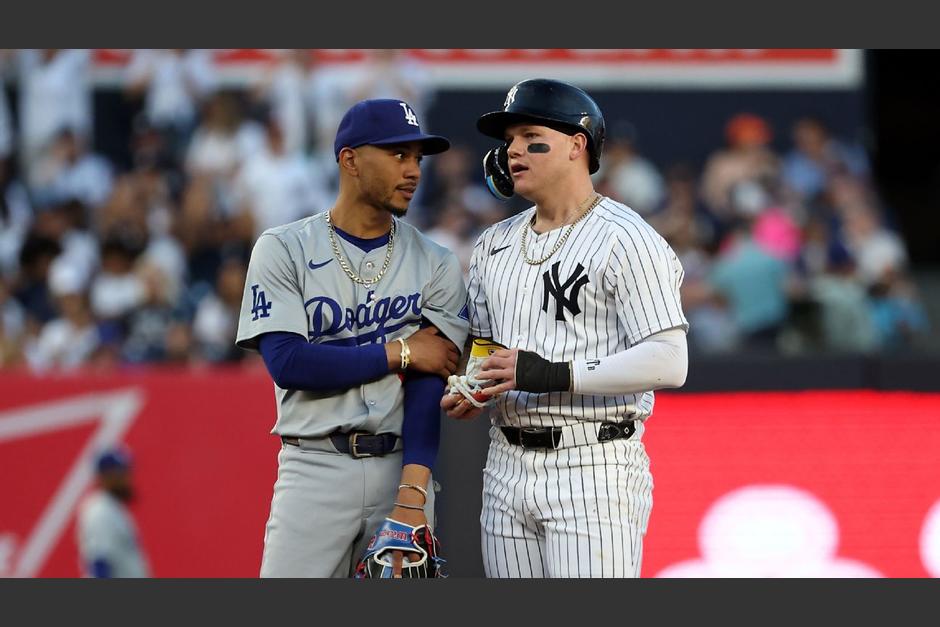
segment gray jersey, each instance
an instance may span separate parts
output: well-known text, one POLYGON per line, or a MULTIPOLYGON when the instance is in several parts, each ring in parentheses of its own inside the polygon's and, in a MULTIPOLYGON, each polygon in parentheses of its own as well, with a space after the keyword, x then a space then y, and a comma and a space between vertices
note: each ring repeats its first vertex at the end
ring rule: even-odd
MULTIPOLYGON (((417 332, 423 316, 462 349, 468 332, 465 307, 466 291, 459 262, 453 253, 430 240, 407 223, 397 220, 391 259, 386 273, 377 284, 368 288, 352 281, 338 263, 330 243, 325 212, 295 222, 270 229, 261 234, 252 251, 239 319, 237 346, 258 351, 259 335, 269 332, 290 332, 300 334, 312 343, 339 346, 352 346, 390 342, 417 332)), ((397 372, 350 389, 315 392, 281 389, 275 385, 278 413, 273 432, 282 436, 315 437, 328 434, 338 429, 400 434, 403 415, 403 385, 397 372)), ((367 253, 336 235, 335 239, 352 271, 367 280, 379 274, 386 256, 385 245, 367 253)))
POLYGON ((77 519, 77 540, 83 571, 86 576, 92 576, 91 567, 96 560, 105 560, 111 568, 111 576, 117 578, 141 578, 150 576, 149 565, 139 543, 137 529, 125 505, 112 495, 104 490, 99 490, 87 496, 80 507, 77 519))
MULTIPOLYGON (((529 225, 535 211, 533 207, 486 230, 476 242, 469 273, 469 310, 472 335, 490 338, 508 347, 533 351, 551 361, 589 360, 623 351, 656 332, 678 327, 689 328, 681 307, 679 291, 684 274, 679 260, 667 242, 634 211, 606 197, 573 230, 561 249, 540 265, 530 265, 522 260, 520 240, 523 229, 528 229, 528 258, 539 259, 552 249, 567 227, 536 235, 529 225)), ((492 414, 494 424, 518 426, 564 426, 586 421, 644 420, 653 412, 654 392, 601 397, 566 393, 531 394, 514 390, 499 396, 492 414)))

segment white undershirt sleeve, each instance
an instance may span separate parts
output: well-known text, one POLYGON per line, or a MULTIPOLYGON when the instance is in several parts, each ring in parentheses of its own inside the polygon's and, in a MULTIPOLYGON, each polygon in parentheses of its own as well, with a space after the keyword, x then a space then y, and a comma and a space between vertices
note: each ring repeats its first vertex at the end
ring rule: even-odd
POLYGON ((628 349, 603 358, 588 360, 575 360, 572 365, 573 393, 589 395, 621 395, 682 386, 685 382, 688 368, 688 356, 686 334, 683 328, 674 328, 653 334, 628 349))

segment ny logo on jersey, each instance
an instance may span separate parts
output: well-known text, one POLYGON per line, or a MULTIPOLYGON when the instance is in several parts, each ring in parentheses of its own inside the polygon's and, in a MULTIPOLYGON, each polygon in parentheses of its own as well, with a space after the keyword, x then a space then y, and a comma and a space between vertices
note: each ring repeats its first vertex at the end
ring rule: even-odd
POLYGON ((555 316, 555 321, 565 321, 564 309, 567 309, 574 316, 582 312, 577 302, 580 290, 589 282, 588 276, 581 276, 585 268, 579 263, 572 274, 562 283, 559 277, 559 267, 561 263, 560 261, 552 265, 551 270, 543 273, 544 291, 542 310, 548 313, 549 295, 554 296, 556 305, 555 316), (566 292, 570 289, 570 296, 566 296, 566 292))
POLYGON ((508 108, 514 101, 518 88, 518 86, 513 86, 508 93, 504 103, 504 109, 508 109, 508 108))
POLYGON ((252 285, 252 303, 253 301, 251 312, 253 315, 252 321, 259 320, 259 317, 266 318, 270 316, 269 311, 273 305, 267 301, 264 291, 259 289, 260 285, 252 285))
POLYGON ((403 108, 406 122, 411 125, 415 126, 419 126, 417 119, 415 114, 406 103, 400 101, 399 105, 403 108))

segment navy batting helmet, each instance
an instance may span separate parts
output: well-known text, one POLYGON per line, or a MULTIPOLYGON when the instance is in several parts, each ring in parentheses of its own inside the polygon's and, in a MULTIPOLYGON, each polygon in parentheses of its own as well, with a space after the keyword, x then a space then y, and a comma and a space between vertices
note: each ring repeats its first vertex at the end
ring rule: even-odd
POLYGON ((581 132, 587 136, 590 159, 589 170, 592 174, 598 170, 605 137, 605 121, 599 106, 586 92, 575 86, 560 81, 548 79, 529 79, 518 83, 509 90, 502 110, 487 113, 480 117, 477 123, 478 130, 488 136, 504 140, 506 127, 523 122, 534 122, 570 134, 581 132))

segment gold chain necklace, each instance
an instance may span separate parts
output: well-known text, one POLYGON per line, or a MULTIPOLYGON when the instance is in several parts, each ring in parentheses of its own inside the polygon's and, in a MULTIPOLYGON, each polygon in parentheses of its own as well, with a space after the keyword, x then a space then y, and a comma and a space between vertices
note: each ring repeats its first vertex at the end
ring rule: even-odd
POLYGON ((530 265, 539 265, 543 263, 558 251, 562 247, 577 224, 589 214, 592 209, 598 205, 603 198, 601 194, 593 194, 580 204, 583 206, 593 198, 591 205, 584 210, 575 221, 570 224, 551 250, 544 256, 538 260, 529 259, 527 255, 527 235, 530 227, 534 225, 536 215, 527 223, 523 225, 521 240, 521 253, 524 261, 530 265))
POLYGON ((354 273, 346 261, 335 239, 334 228, 331 218, 331 212, 327 212, 326 220, 328 227, 328 231, 329 239, 334 255, 337 259, 339 264, 348 277, 353 281, 366 287, 371 287, 378 283, 388 269, 390 262, 394 245, 394 238, 396 231, 396 223, 393 217, 386 247, 386 255, 381 269, 375 277, 371 279, 364 279, 354 273))

